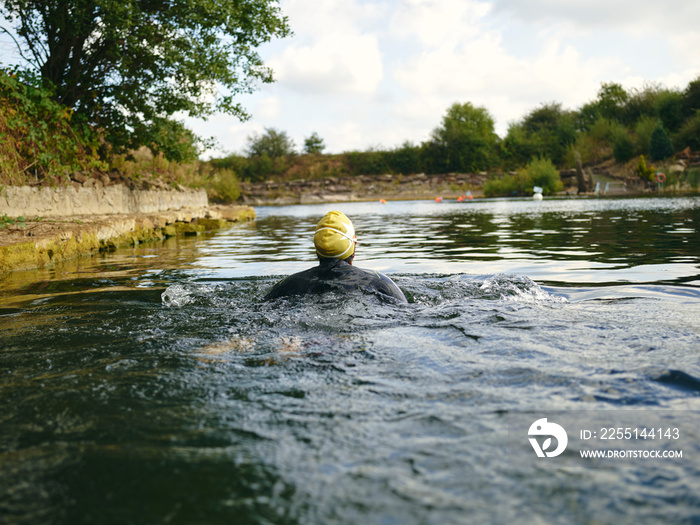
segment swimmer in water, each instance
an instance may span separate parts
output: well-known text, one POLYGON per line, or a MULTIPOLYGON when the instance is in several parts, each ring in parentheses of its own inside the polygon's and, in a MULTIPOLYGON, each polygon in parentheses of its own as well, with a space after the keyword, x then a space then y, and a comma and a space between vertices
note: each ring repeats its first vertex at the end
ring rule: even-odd
POLYGON ((403 293, 389 277, 378 272, 359 268, 352 265, 357 241, 353 225, 349 218, 340 211, 331 211, 325 215, 317 225, 314 237, 314 243, 319 261, 319 266, 291 275, 274 285, 264 298, 266 300, 289 296, 313 294, 320 294, 333 291, 338 292, 359 291, 382 294, 403 302, 407 302, 403 293))

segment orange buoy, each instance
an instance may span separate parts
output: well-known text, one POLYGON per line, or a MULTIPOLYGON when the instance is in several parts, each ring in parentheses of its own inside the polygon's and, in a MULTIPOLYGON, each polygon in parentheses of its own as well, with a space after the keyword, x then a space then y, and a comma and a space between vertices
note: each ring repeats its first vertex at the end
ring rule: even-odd
POLYGON ((380 199, 379 202, 383 204, 385 204, 388 202, 384 199, 380 199))
POLYGON ((442 202, 442 197, 439 197, 439 196, 435 198, 435 202, 442 202))
POLYGON ((664 183, 666 180, 666 176, 665 174, 661 172, 657 172, 656 177, 656 181, 660 183, 664 183))

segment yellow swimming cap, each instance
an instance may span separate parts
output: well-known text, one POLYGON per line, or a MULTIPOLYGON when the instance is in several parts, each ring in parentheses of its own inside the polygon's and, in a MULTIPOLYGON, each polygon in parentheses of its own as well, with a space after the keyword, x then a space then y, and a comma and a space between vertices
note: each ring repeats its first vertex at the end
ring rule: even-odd
POLYGON ((331 211, 325 215, 317 225, 314 237, 314 243, 318 256, 324 258, 332 258, 345 259, 354 254, 355 249, 355 245, 357 241, 353 225, 349 218, 340 211, 331 211))

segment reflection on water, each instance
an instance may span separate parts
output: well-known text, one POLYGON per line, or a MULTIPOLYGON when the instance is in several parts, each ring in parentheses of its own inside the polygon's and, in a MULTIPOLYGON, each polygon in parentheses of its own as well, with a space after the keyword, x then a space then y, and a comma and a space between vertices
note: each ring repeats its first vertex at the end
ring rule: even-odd
POLYGON ((278 276, 313 265, 310 232, 329 206, 260 208, 257 221, 212 236, 138 247, 35 273, 25 272, 4 285, 0 311, 0 521, 11 523, 519 523, 696 523, 700 485, 700 294, 698 274, 698 199, 636 199, 593 201, 487 201, 468 203, 369 203, 338 206, 353 219, 360 237, 357 265, 388 271, 410 300, 408 304, 385 304, 372 296, 350 295, 259 301, 278 276), (527 429, 511 427, 514 413, 543 418, 565 410, 571 415, 637 411, 636 425, 654 424, 662 415, 682 432, 683 460, 550 468, 515 453, 508 444, 519 435, 527 448, 527 429))
MULTIPOLYGON (((356 264, 369 266, 377 270, 397 273, 466 273, 470 274, 509 273, 528 276, 540 282, 555 284, 669 283, 698 285, 700 202, 698 198, 675 199, 555 200, 548 201, 512 200, 488 200, 463 203, 356 203, 340 205, 355 223, 359 240, 356 264)), ((257 223, 216 238, 206 249, 197 264, 223 277, 286 274, 306 268, 315 261, 311 240, 315 223, 332 205, 259 208, 257 223)))
POLYGON ((149 278, 154 268, 157 273, 165 271, 172 275, 183 273, 190 277, 195 276, 199 273, 194 264, 201 251, 203 242, 209 240, 214 234, 206 233, 196 237, 174 237, 160 242, 143 244, 133 248, 119 250, 115 252, 105 252, 95 256, 78 258, 65 261, 57 265, 35 270, 13 272, 4 280, 0 282, 0 304, 4 304, 48 297, 58 294, 80 294, 103 290, 130 289, 137 287, 164 286, 167 282, 149 278))

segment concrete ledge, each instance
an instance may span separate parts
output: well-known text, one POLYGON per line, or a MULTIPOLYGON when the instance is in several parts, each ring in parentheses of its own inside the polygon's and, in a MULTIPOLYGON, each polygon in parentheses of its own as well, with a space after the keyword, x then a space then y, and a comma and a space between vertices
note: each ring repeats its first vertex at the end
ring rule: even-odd
POLYGON ((18 187, 4 187, 0 193, 0 212, 12 217, 69 217, 94 214, 98 215, 117 214, 152 213, 180 210, 186 208, 206 208, 208 203, 206 190, 131 190, 122 184, 100 188, 66 187, 57 188, 24 186, 18 187))
POLYGON ((156 241, 178 235, 196 235, 203 232, 220 230, 236 223, 255 219, 255 209, 247 206, 230 206, 182 210, 152 214, 75 216, 69 220, 41 220, 22 229, 10 230, 0 230, 3 234, 0 240, 0 281, 13 271, 41 268, 65 260, 102 251, 137 245, 144 242, 156 241))

